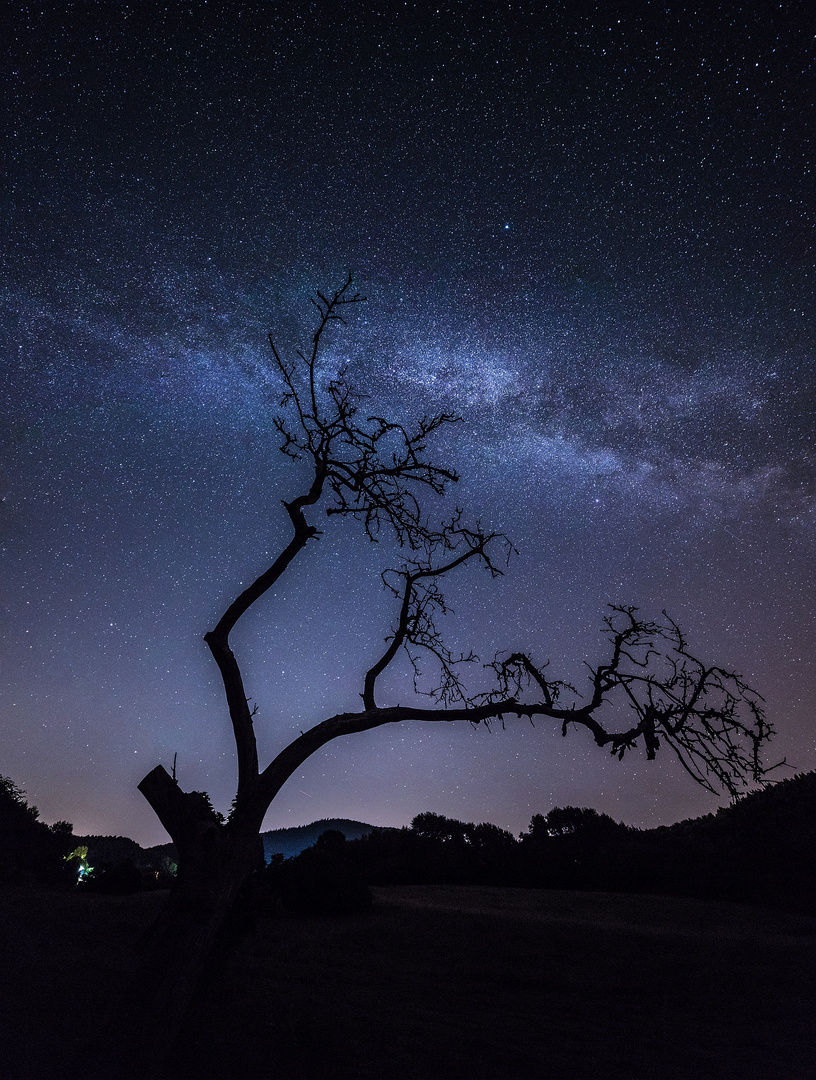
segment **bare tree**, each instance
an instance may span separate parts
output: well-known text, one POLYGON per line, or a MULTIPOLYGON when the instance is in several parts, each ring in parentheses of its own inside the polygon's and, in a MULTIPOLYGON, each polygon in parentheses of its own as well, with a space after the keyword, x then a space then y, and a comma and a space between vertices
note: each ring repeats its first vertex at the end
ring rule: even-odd
POLYGON ((379 416, 362 416, 360 398, 342 377, 326 382, 320 363, 327 331, 345 322, 345 313, 366 299, 353 292, 351 276, 336 292, 315 298, 316 324, 309 348, 285 359, 270 336, 271 356, 283 388, 280 416, 275 420, 283 454, 308 466, 309 479, 302 492, 283 504, 291 524, 291 538, 270 567, 239 595, 205 638, 222 677, 237 750, 238 788, 228 820, 221 822, 202 793, 185 792, 160 765, 138 785, 178 847, 178 877, 153 942, 155 964, 142 1005, 152 1013, 154 1046, 159 1018, 169 1028, 176 1024, 219 926, 261 858, 259 833, 266 810, 284 783, 305 760, 334 738, 408 720, 480 724, 511 717, 544 718, 559 724, 565 736, 571 727, 583 727, 599 747, 606 747, 619 758, 642 743, 649 759, 668 746, 693 778, 707 788, 732 792, 764 775, 761 752, 772 733, 759 697, 734 673, 695 658, 679 628, 666 616, 662 622, 644 621, 632 607, 614 607, 606 620, 606 659, 589 669, 587 695, 549 674, 548 667, 519 652, 497 657, 490 665, 494 684, 488 692, 470 693, 462 676, 475 655, 454 655, 445 643, 438 624, 447 609, 440 583, 464 564, 479 564, 494 577, 501 574, 512 547, 505 536, 465 524, 460 511, 441 524, 431 526, 422 512, 422 492, 441 494, 458 476, 429 457, 427 445, 437 431, 457 421, 448 413, 425 417, 408 427, 379 416), (402 565, 385 571, 383 581, 395 599, 395 621, 384 648, 361 679, 362 708, 329 717, 292 741, 262 770, 259 765, 253 721, 238 662, 230 646, 230 633, 244 614, 266 594, 319 533, 311 515, 321 507, 329 519, 337 515, 359 519, 369 539, 390 531, 404 552, 402 565), (430 657, 439 675, 427 697, 407 705, 382 703, 379 679, 402 652, 418 672, 421 657, 430 657), (615 698, 624 703, 625 722, 616 724, 615 698))

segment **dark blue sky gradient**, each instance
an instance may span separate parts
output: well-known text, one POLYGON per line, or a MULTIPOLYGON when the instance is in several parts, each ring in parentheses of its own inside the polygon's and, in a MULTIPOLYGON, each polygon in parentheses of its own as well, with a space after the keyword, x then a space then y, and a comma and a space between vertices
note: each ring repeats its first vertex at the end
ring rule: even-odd
MULTIPOLYGON (((25 787, 47 821, 67 817, 78 831, 125 833, 146 844, 165 837, 135 785, 159 761, 226 810, 234 790, 234 751, 217 675, 202 638, 234 594, 268 565, 288 531, 280 501, 299 492, 299 470, 279 454, 271 423, 277 392, 265 338, 271 328, 284 348, 303 342, 311 322, 308 295, 339 285, 350 267, 369 301, 329 343, 325 373, 342 368, 380 414, 456 411, 465 421, 439 440, 438 455, 464 474, 450 500, 510 535, 520 552, 500 583, 467 571, 450 584, 450 642, 490 659, 496 649, 523 648, 575 681, 602 647, 598 632, 607 602, 635 603, 650 617, 667 607, 701 655, 738 669, 765 697, 779 736, 769 756, 816 768, 815 471, 813 56, 816 23, 809 5, 542 4, 228 4, 17 5, 3 51, 6 88, 0 384, 0 770, 25 787)), ((555 804, 590 805, 642 827, 716 809, 717 799, 696 788, 672 759, 615 761, 582 736, 518 722, 497 730, 411 725, 342 739, 308 762, 271 807, 268 828, 336 815, 401 825, 423 810, 520 829, 555 804)), ((368 545, 359 526, 335 521, 235 635, 265 759, 301 729, 359 701, 362 675, 380 648, 393 614, 378 574, 395 556, 388 544, 368 545)), ((407 700, 411 680, 395 672, 391 700, 407 700)))

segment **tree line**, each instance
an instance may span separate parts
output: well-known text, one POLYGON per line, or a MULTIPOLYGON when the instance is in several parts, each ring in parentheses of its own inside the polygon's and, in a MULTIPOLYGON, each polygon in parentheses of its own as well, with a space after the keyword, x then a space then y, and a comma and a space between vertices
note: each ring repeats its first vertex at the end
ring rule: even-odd
POLYGON ((351 903, 356 885, 343 895, 342 882, 373 885, 454 884, 672 894, 762 904, 816 914, 816 771, 783 781, 743 797, 714 814, 648 830, 629 827, 591 808, 562 807, 532 817, 529 829, 518 837, 489 823, 472 824, 430 813, 420 814, 404 829, 375 829, 366 837, 346 841, 338 832, 294 859, 271 863, 265 872, 267 887, 291 907, 301 910, 342 910, 351 903))
MULTIPOLYGON (((775 783, 742 797, 712 814, 645 831, 627 826, 592 808, 560 807, 533 816, 528 830, 517 836, 490 823, 469 823, 432 813, 421 813, 405 829, 374 828, 364 836, 348 840, 339 829, 326 829, 316 843, 292 858, 277 853, 253 878, 249 890, 260 910, 335 913, 364 909, 370 901, 369 886, 448 884, 659 893, 758 903, 816 913, 816 771, 775 783)), ((175 869, 174 851, 169 845, 146 850, 126 837, 74 836, 70 823, 43 824, 17 784, 0 775, 0 887, 38 886, 94 892, 125 893, 171 886, 175 869), (85 849, 92 872, 80 882, 77 849, 85 849)))

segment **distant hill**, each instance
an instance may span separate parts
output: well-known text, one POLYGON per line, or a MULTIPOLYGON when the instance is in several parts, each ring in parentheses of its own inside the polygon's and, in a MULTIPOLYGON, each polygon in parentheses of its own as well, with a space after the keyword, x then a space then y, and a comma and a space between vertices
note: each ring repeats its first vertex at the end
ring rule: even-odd
POLYGON ((261 834, 264 846, 264 855, 267 862, 273 854, 282 853, 288 858, 297 855, 315 843, 321 834, 329 830, 339 831, 349 840, 358 839, 371 833, 375 829, 373 825, 346 819, 323 819, 308 825, 267 831, 261 834))
MULTIPOLYGON (((345 819, 322 819, 307 825, 267 831, 261 834, 264 847, 264 857, 268 863, 272 855, 279 853, 288 858, 295 856, 314 844, 322 833, 328 830, 340 831, 348 839, 357 839, 368 835, 375 827, 366 823, 345 819)), ((143 858, 146 864, 159 866, 163 859, 176 860, 175 844, 168 843, 144 849, 143 858)))

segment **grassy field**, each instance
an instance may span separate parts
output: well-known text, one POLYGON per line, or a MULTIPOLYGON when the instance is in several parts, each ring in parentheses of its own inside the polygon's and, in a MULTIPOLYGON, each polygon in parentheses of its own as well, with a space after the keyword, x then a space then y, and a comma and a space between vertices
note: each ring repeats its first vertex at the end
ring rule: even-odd
MULTIPOLYGON (((543 1080, 812 1080, 816 1075, 816 920, 733 905, 660 897, 461 887, 378 888, 371 912, 342 919, 284 917, 260 920, 256 933, 213 963, 181 1048, 178 1080, 259 1080, 278 1076, 293 1080, 504 1080, 533 1077, 543 1080)), ((14 894, 0 897, 0 1076, 5 1080, 64 1080, 87 1075, 107 1008, 135 954, 138 938, 164 900, 159 893, 126 897, 14 894)))

